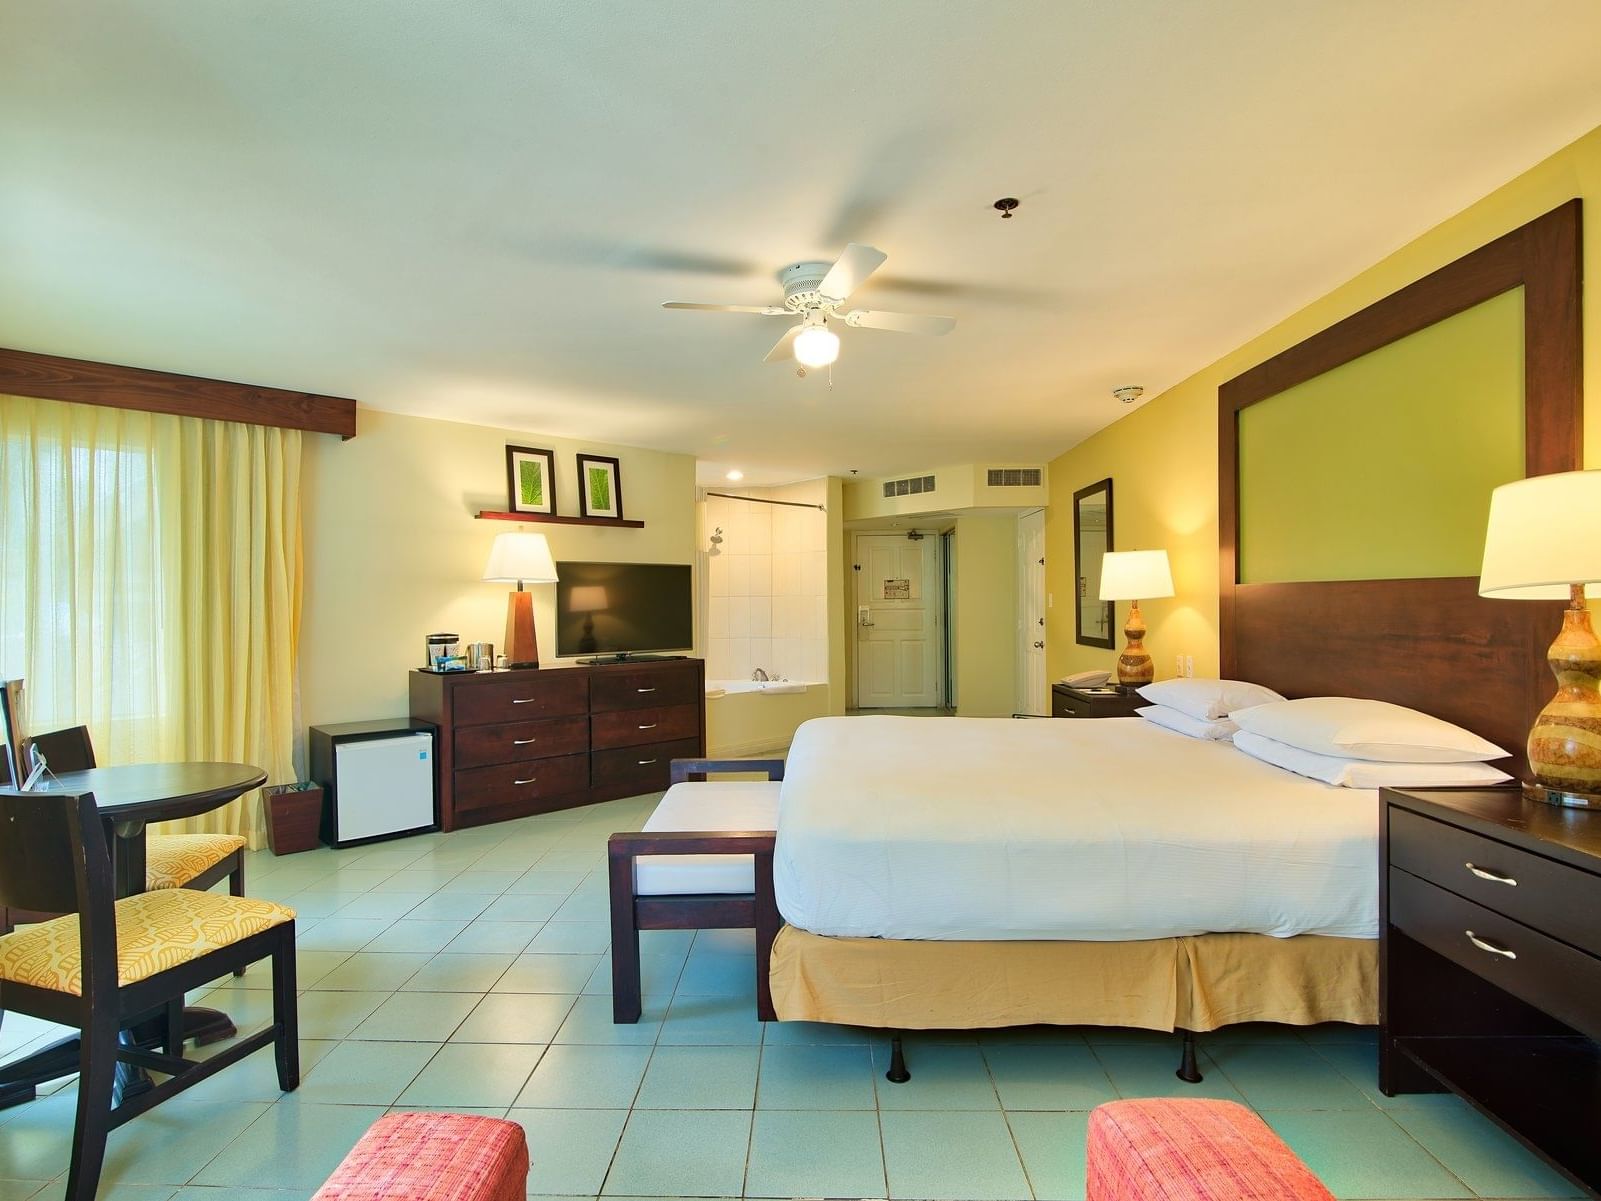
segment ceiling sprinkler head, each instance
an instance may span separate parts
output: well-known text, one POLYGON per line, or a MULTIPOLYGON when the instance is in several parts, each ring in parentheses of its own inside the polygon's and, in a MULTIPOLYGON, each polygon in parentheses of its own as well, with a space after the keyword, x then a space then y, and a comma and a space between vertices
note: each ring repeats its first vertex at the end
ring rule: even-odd
POLYGON ((1002 219, 1011 219, 1014 215, 1014 211, 1020 206, 1020 201, 1013 197, 1004 197, 993 202, 993 208, 999 211, 1002 219))
POLYGON ((1113 389, 1113 395, 1121 402, 1125 404, 1132 404, 1143 394, 1144 388, 1140 386, 1124 386, 1113 389))

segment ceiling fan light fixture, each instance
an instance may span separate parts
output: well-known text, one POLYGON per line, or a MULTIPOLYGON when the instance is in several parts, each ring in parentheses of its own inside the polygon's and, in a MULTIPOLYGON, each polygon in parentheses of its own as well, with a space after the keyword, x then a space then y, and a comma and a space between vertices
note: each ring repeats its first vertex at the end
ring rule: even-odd
POLYGON ((836 362, 839 351, 839 337, 824 325, 809 325, 795 337, 793 345, 794 358, 804 366, 812 368, 824 367, 836 362))

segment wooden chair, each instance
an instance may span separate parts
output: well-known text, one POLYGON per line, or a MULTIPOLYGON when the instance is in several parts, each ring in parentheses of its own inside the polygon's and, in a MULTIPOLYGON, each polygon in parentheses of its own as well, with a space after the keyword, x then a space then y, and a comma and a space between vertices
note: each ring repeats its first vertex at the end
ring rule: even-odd
POLYGON ((268 1044, 275 1044, 279 1086, 287 1092, 299 1086, 294 911, 273 903, 182 889, 153 890, 116 900, 105 826, 92 795, 7 791, 0 791, 0 905, 38 912, 63 912, 65 916, 0 937, 0 1008, 79 1028, 80 1033, 76 1124, 66 1191, 67 1201, 94 1201, 109 1131, 268 1044), (202 1062, 175 1055, 184 994, 228 972, 269 956, 272 961, 273 1023, 202 1062), (163 1014, 167 1024, 167 1053, 141 1050, 118 1042, 123 1028, 163 1014), (148 1090, 114 1104, 113 1087, 119 1061, 170 1077, 148 1090))
MULTIPOLYGON (((206 890, 225 878, 229 880, 230 895, 244 896, 244 852, 247 840, 237 835, 196 834, 192 835, 149 835, 146 839, 147 889, 179 887, 206 890)), ((77 726, 31 737, 28 741, 44 755, 52 771, 57 773, 87 770, 96 767, 96 758, 87 727, 77 726)))

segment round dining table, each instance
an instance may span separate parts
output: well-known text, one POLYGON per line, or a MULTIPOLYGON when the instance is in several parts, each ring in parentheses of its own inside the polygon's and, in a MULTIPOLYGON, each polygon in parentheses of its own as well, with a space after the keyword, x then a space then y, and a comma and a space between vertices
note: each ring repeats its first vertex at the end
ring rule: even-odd
MULTIPOLYGON (((145 891, 146 873, 145 836, 148 823, 195 817, 223 806, 265 783, 268 775, 258 767, 221 761, 107 766, 46 776, 33 790, 46 793, 91 794, 114 837, 111 841, 117 897, 145 891)), ((0 1068, 0 1108, 32 1099, 37 1084, 75 1073, 78 1068, 78 1040, 74 1035, 0 1068)), ((236 1033, 232 1021, 221 1011, 195 1007, 185 1009, 185 1036, 209 1043, 236 1033)), ((149 1086, 141 1070, 126 1074, 119 1064, 120 1094, 128 1097, 149 1086)))

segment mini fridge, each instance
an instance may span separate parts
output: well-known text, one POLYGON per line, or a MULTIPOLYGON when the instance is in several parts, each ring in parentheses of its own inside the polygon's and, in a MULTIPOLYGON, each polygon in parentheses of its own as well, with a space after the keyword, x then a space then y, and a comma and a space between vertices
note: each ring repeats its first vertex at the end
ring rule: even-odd
POLYGON ((369 721, 310 727, 309 736, 310 777, 324 788, 323 840, 334 848, 437 829, 434 736, 432 727, 421 727, 405 718, 382 721, 369 721))

